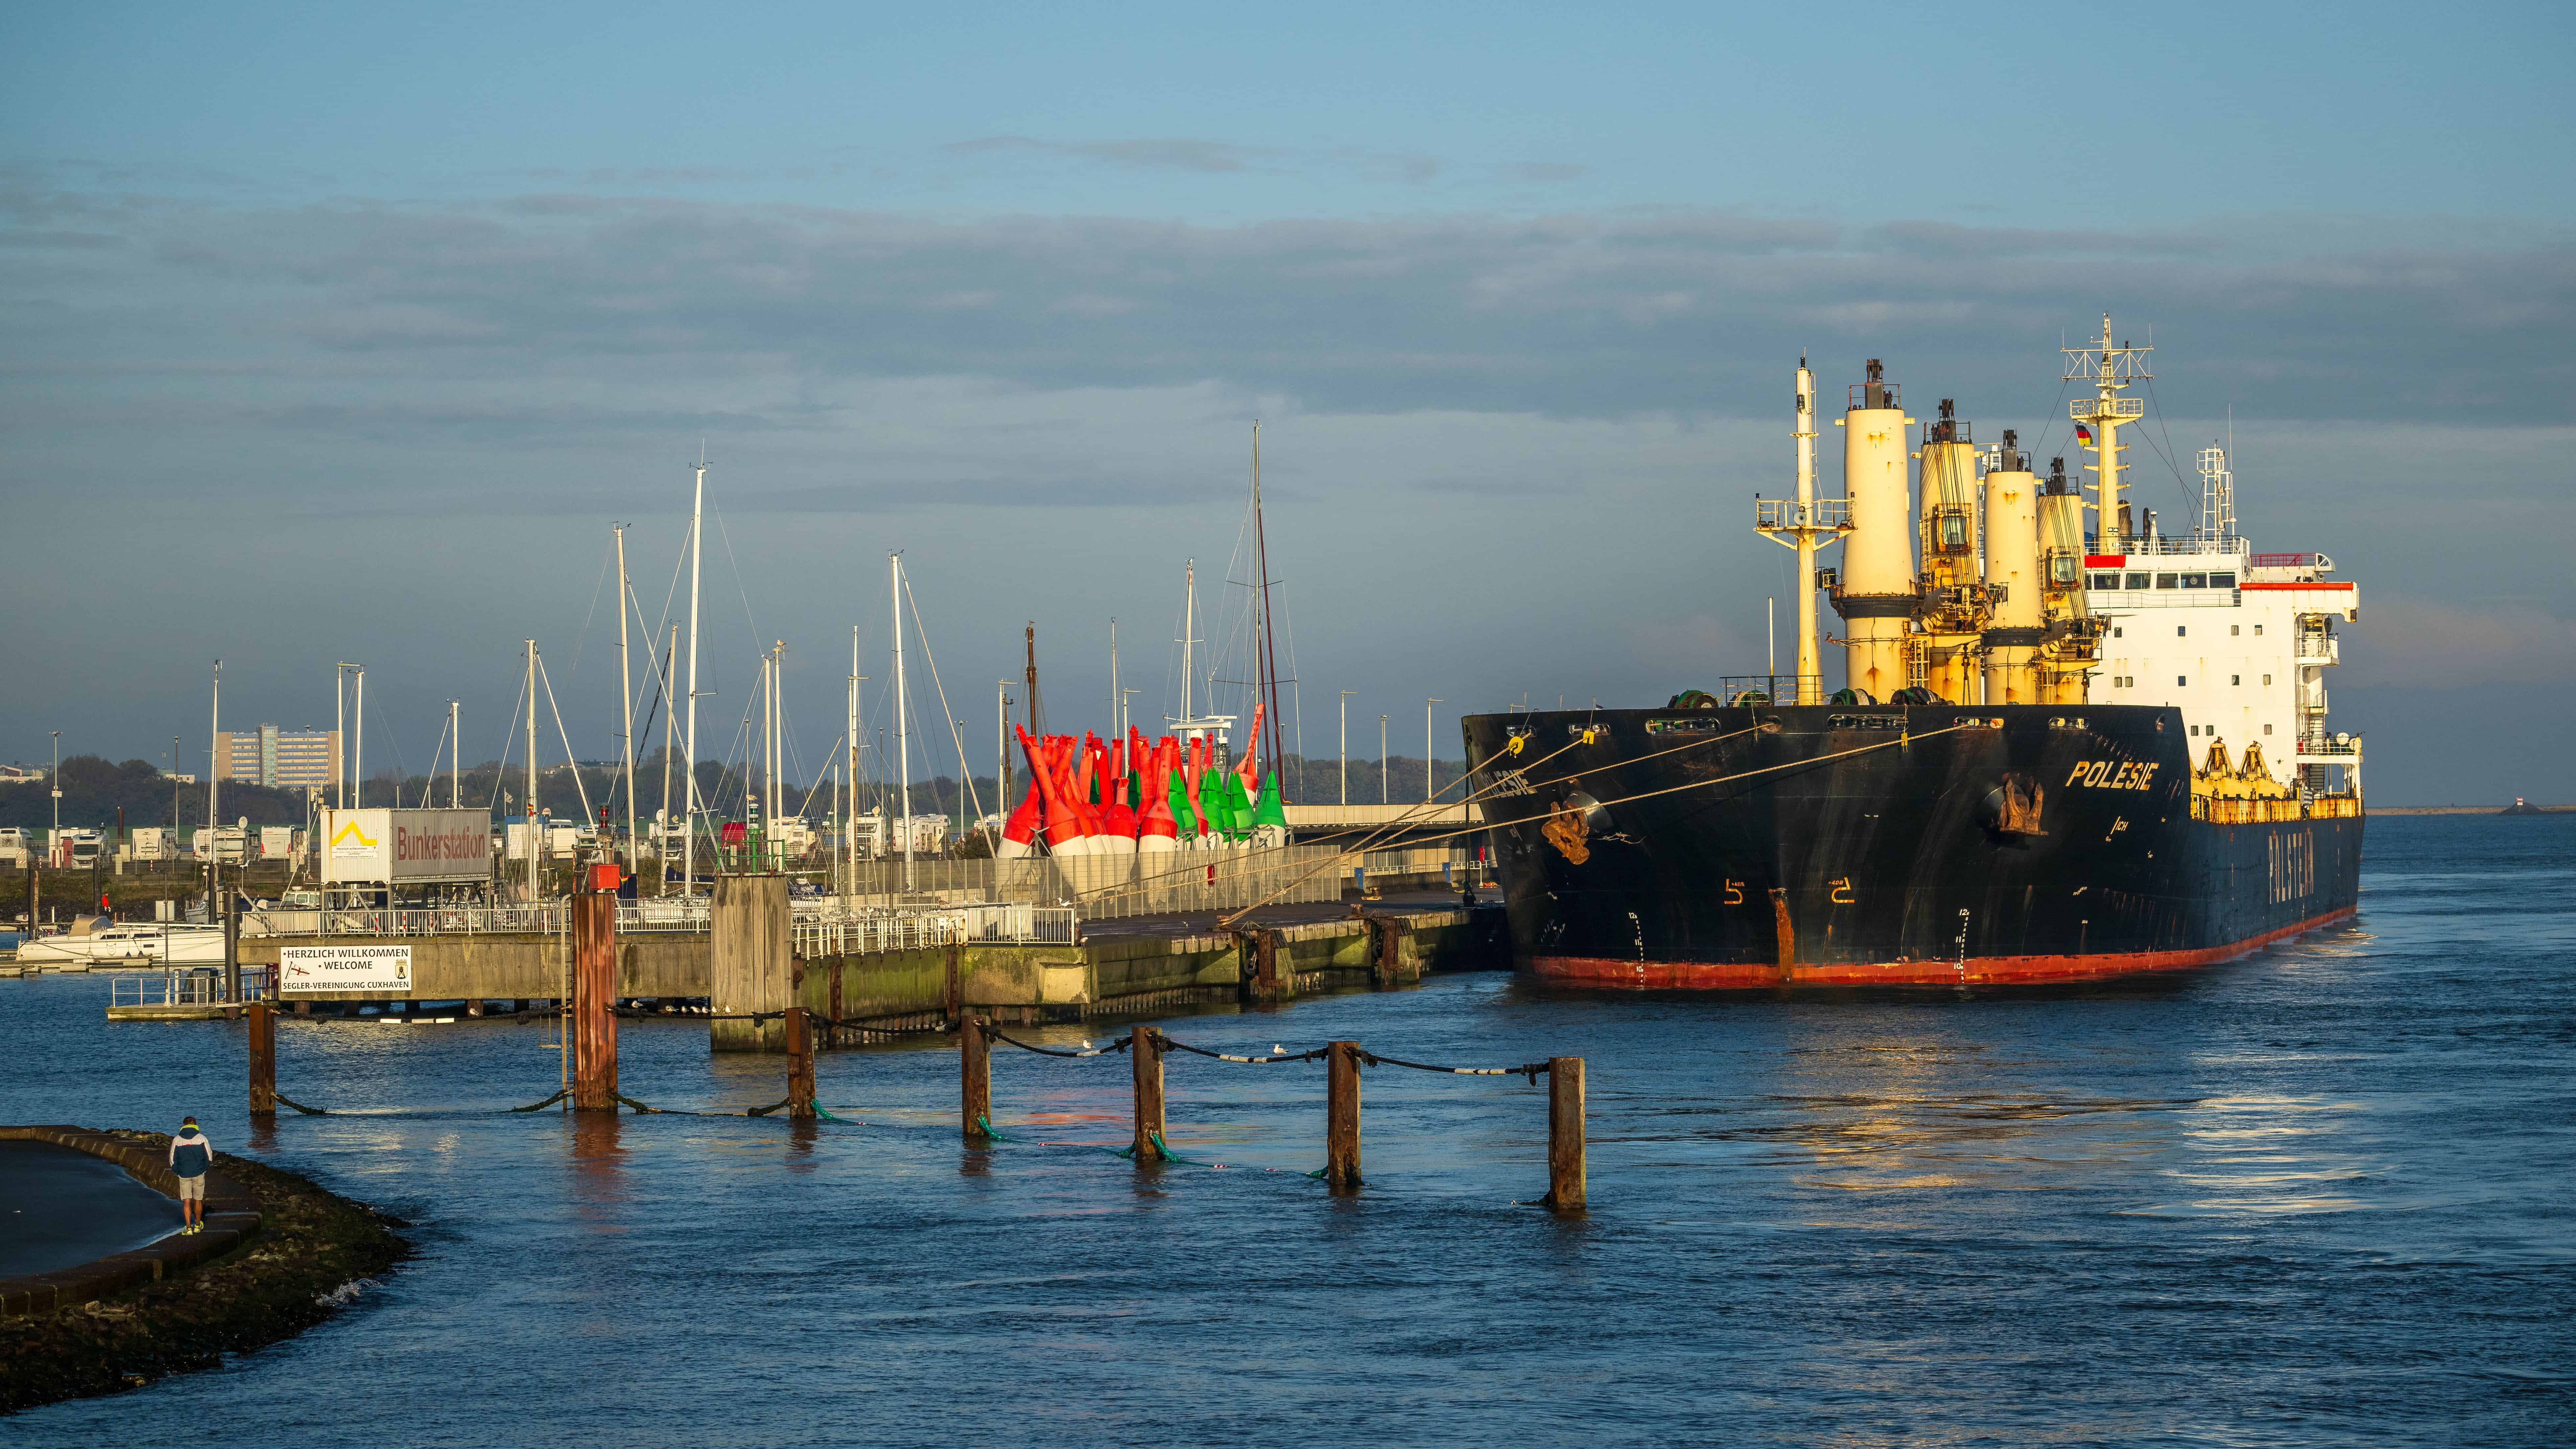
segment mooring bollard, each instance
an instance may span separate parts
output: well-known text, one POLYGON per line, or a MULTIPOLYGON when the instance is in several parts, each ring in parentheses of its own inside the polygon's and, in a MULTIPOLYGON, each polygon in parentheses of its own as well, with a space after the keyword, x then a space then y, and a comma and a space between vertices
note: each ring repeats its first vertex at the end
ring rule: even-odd
POLYGON ((1134 1111, 1133 1161, 1140 1165, 1164 1160, 1158 1141, 1165 1130, 1163 1053, 1161 1036, 1151 1027, 1140 1026, 1134 1029, 1130 1052, 1133 1059, 1134 1111))
POLYGON ((1550 1187, 1546 1204, 1557 1210, 1581 1210, 1586 1206, 1587 1180, 1584 1114, 1585 1108, 1585 1059, 1578 1057, 1549 1058, 1550 1091, 1549 1104, 1549 1163, 1550 1187))
POLYGON ((788 1114, 791 1118, 811 1118, 815 1117, 816 1095, 813 1037, 806 1010, 798 1005, 785 1008, 785 1036, 787 1053, 789 1057, 788 1114))
POLYGON ((979 1015, 961 1023, 959 1034, 962 1134, 967 1141, 976 1142, 986 1141, 991 1101, 990 1066, 990 1044, 986 1034, 986 1020, 979 1015))
POLYGON ((574 948, 572 1038, 574 1048, 572 1106, 577 1110, 616 1111, 618 1104, 618 1031, 615 1013, 617 896, 601 892, 584 892, 571 897, 571 930, 574 948))
POLYGON ((276 1114, 275 1013, 270 1003, 264 1000, 251 1003, 249 1008, 248 1083, 249 1112, 252 1117, 273 1118, 276 1114))
POLYGON ((1353 1191, 1361 1186, 1361 1116, 1359 1044, 1348 1040, 1328 1043, 1328 1103, 1326 1183, 1335 1192, 1353 1191))

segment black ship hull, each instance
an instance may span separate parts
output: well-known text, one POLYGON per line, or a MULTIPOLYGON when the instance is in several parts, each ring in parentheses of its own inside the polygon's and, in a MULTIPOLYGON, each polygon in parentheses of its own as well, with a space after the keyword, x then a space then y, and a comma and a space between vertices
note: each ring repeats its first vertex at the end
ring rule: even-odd
POLYGON ((2300 817, 2225 824, 2194 817, 2190 742, 2178 710, 2134 706, 1760 706, 1469 716, 1466 743, 1481 795, 1519 966, 1551 980, 1648 988, 2078 980, 2210 964, 2354 914, 2364 822, 2356 800, 2218 804, 2216 814, 2282 813, 2300 817))

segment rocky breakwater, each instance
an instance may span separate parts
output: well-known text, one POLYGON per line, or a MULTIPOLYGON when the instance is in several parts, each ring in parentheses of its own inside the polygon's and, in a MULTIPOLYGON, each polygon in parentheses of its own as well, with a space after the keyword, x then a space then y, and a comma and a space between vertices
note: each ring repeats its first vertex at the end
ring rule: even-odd
MULTIPOLYGON (((411 1254, 397 1220, 325 1190, 301 1176, 237 1157, 219 1154, 208 1190, 206 1230, 64 1269, 0 1282, 0 1412, 134 1388, 171 1374, 216 1366, 225 1354, 253 1351, 323 1321, 357 1298, 351 1287, 387 1272, 411 1254)), ((177 1183, 166 1167, 167 1135, 131 1130, 0 1126, 0 1137, 37 1139, 114 1161, 137 1180, 175 1198, 177 1183)))

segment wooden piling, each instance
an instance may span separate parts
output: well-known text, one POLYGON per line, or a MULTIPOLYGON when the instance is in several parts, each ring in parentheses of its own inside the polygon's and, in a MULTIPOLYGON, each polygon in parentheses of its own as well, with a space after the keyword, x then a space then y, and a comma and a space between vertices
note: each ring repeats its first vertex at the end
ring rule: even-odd
POLYGON ((1561 1211, 1581 1211, 1586 1205, 1587 1192, 1584 1059, 1579 1057, 1549 1058, 1550 1091, 1549 1104, 1549 1163, 1550 1187, 1546 1201, 1549 1206, 1561 1211))
POLYGON ((944 1009, 948 1022, 960 1021, 963 1011, 962 978, 962 945, 952 943, 945 948, 944 1009))
POLYGON ((1138 1165, 1165 1160, 1157 1141, 1165 1131, 1163 1050, 1160 1035, 1151 1027, 1140 1025, 1134 1029, 1130 1050, 1134 1084, 1134 1124, 1132 1158, 1138 1165))
POLYGON ((774 1052, 783 1050, 782 1031, 773 1015, 793 1001, 790 921, 785 878, 777 875, 723 875, 716 878, 710 909, 709 956, 710 1048, 714 1051, 774 1052), (757 1021, 745 1019, 755 1015, 772 1019, 757 1021))
POLYGON ((229 896, 224 902, 221 916, 226 1003, 225 1014, 228 1020, 237 1017, 243 998, 242 976, 239 949, 239 917, 229 896))
POLYGON ((618 1043, 616 1014, 616 896, 601 892, 582 892, 570 897, 574 957, 572 977, 573 1106, 576 1110, 615 1111, 618 1105, 618 1043))
POLYGON ((1405 923, 1391 916, 1369 916, 1365 918, 1371 950, 1371 981, 1374 988, 1380 990, 1392 989, 1401 983, 1401 940, 1405 923))
POLYGON ((799 1005, 785 1008, 785 1028, 786 1050, 789 1058, 788 1115, 792 1118, 813 1118, 816 1114, 816 1091, 813 1035, 806 1010, 799 1005))
POLYGON ((961 1073, 961 1111, 963 1136, 970 1142, 984 1142, 991 1108, 990 1043, 986 1034, 987 1020, 979 1015, 962 1022, 959 1032, 959 1050, 961 1073))
POLYGON ((265 1000, 251 1003, 249 1008, 248 1077, 249 1114, 256 1118, 273 1118, 276 1112, 275 1013, 270 1003, 265 1000))
POLYGON ((1328 1102, 1326 1183, 1334 1192, 1353 1192, 1361 1186, 1361 1108, 1359 1044, 1348 1040, 1328 1043, 1328 1102))

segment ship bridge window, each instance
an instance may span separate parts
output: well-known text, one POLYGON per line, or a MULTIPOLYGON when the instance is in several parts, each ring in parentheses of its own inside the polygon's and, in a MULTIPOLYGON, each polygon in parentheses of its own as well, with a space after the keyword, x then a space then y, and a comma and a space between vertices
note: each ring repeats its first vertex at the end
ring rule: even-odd
POLYGON ((2231 573, 2213 573, 2208 576, 2208 586, 2217 589, 2234 589, 2236 585, 2236 576, 2231 573))
POLYGON ((2200 573, 2188 573, 2181 575, 2181 587, 2188 589, 2196 589, 2208 587, 2208 575, 2200 573))
POLYGON ((2096 573, 2091 575, 2089 587, 2101 590, 2116 590, 2120 588, 2120 575, 2116 573, 2096 573))
POLYGON ((2150 576, 2145 573, 2129 573, 2126 577, 2126 589, 2147 589, 2150 585, 2150 576))
POLYGON ((2178 587, 2178 575, 2173 573, 2160 573, 2155 576, 2156 587, 2160 588, 2169 589, 2178 587))

